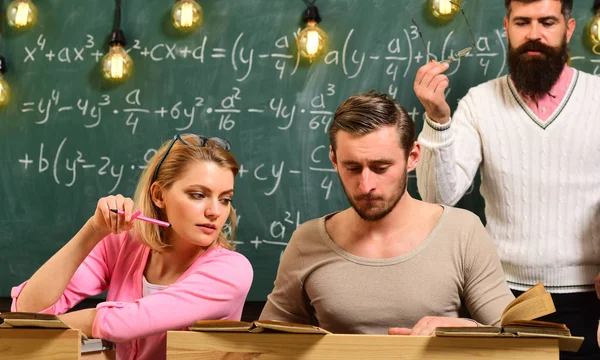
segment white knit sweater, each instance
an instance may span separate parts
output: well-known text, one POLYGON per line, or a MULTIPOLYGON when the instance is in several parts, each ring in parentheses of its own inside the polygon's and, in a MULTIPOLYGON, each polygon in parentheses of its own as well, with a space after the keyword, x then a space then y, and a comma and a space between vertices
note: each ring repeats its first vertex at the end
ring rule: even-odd
POLYGON ((492 80, 471 89, 460 102, 454 115, 449 123, 440 126, 427 118, 418 139, 422 146, 422 157, 417 168, 417 182, 421 197, 427 201, 453 205, 458 202, 470 185, 479 168, 481 177, 481 193, 485 201, 486 228, 497 247, 509 286, 517 290, 525 290, 541 280, 550 292, 561 293, 592 291, 594 278, 600 271, 600 78, 575 70, 570 88, 555 113, 544 122, 536 117, 522 100, 507 76, 492 80))

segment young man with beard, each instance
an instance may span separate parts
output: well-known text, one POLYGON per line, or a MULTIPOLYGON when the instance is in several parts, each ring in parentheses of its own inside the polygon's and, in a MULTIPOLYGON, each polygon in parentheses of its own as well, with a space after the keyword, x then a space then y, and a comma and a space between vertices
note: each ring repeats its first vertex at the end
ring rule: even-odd
POLYGON ((452 205, 458 202, 472 182, 478 168, 481 175, 481 193, 486 203, 487 230, 498 249, 508 284, 516 295, 541 281, 552 294, 558 312, 544 319, 567 324, 573 335, 584 336, 586 340, 577 354, 562 354, 561 358, 600 359, 600 352, 595 340, 600 312, 600 303, 594 291, 594 280, 600 272, 600 110, 600 78, 566 66, 567 46, 575 29, 575 19, 571 18, 573 0, 505 0, 507 13, 504 23, 509 44, 509 75, 492 80, 471 89, 461 100, 452 118, 443 94, 450 82, 444 74, 449 65, 431 62, 417 72, 414 88, 426 111, 425 125, 418 139, 423 148, 422 161, 417 169, 417 183, 422 198, 427 201, 452 205))
POLYGON ((506 283, 496 251, 478 217, 468 211, 424 202, 412 198, 407 191, 408 173, 415 169, 420 156, 420 145, 415 141, 415 125, 405 109, 387 96, 371 92, 367 94, 352 96, 337 109, 329 131, 331 160, 340 178, 342 186, 351 205, 348 209, 306 222, 295 231, 281 259, 274 288, 261 315, 261 319, 272 319, 317 325, 335 333, 351 333, 432 335, 436 326, 476 326, 480 323, 497 325, 503 310, 514 298, 506 283), (467 313, 475 320, 460 318, 467 313))

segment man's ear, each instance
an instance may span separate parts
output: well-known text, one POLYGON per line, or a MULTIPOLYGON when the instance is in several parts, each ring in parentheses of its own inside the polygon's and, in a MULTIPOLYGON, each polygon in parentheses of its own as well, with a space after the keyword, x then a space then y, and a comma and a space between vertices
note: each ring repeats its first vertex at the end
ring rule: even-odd
POLYGON ((336 171, 338 170, 337 165, 337 159, 334 151, 331 145, 330 146, 329 150, 330 150, 329 156, 334 168, 336 171))
POLYGON ((415 141, 408 155, 407 164, 407 171, 410 172, 416 169, 418 162, 420 159, 421 148, 420 144, 416 141, 415 141))
POLYGON ((569 43, 576 27, 576 19, 575 19, 572 17, 570 17, 568 21, 567 19, 567 35, 566 33, 567 40, 566 38, 567 43, 569 43))
POLYGON ((151 185, 150 194, 151 192, 151 197, 153 202, 157 207, 162 209, 165 208, 165 203, 163 199, 163 195, 162 188, 157 182, 155 182, 151 185))

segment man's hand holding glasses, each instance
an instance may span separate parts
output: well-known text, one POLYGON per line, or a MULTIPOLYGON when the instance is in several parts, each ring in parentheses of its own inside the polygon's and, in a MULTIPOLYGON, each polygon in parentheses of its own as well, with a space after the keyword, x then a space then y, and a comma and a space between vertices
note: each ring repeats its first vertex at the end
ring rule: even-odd
POLYGON ((474 50, 476 45, 474 35, 463 10, 456 3, 450 2, 455 6, 459 7, 461 13, 468 27, 471 37, 472 45, 459 51, 454 55, 452 54, 440 62, 434 61, 430 61, 430 56, 427 45, 424 40, 420 29, 416 22, 412 20, 416 28, 427 55, 427 63, 418 70, 416 76, 414 84, 414 90, 418 98, 425 108, 427 117, 438 124, 446 124, 450 119, 450 108, 445 99, 445 91, 449 85, 449 80, 447 76, 443 74, 449 67, 452 62, 457 61, 468 55, 474 50))
POLYGON ((450 108, 445 99, 445 91, 449 85, 449 80, 447 76, 442 73, 449 68, 449 63, 440 63, 436 61, 431 61, 420 68, 417 72, 414 84, 414 90, 416 95, 425 108, 427 116, 436 123, 443 124, 447 123, 450 118, 450 108))

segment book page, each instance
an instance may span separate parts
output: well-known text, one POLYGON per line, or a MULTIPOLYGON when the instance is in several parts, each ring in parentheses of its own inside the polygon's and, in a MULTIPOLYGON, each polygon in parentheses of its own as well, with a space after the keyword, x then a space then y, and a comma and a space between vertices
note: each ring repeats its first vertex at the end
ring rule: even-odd
POLYGON ((305 324, 300 324, 281 321, 275 320, 258 320, 254 322, 254 327, 250 332, 261 332, 266 329, 290 333, 302 333, 325 334, 329 334, 330 332, 319 327, 305 324))
POLYGON ((225 331, 229 332, 233 331, 242 332, 246 332, 250 330, 252 326, 252 323, 240 321, 230 320, 197 320, 193 325, 189 327, 189 330, 194 331, 225 331))
MULTIPOLYGON (((449 327, 441 327, 435 329, 435 336, 444 337, 515 337, 518 335, 511 333, 505 333, 500 330, 500 328, 490 327, 483 327, 482 331, 473 331, 466 327, 451 328, 449 327)), ((474 327, 470 329, 478 329, 474 327)))
POLYGON ((8 312, 0 314, 0 318, 2 318, 3 322, 0 326, 3 327, 35 327, 42 328, 63 329, 67 329, 71 328, 55 315, 51 314, 43 314, 20 312, 8 312))
POLYGON ((435 331, 437 335, 439 333, 444 333, 442 334, 455 332, 460 333, 484 333, 488 334, 490 333, 494 334, 501 333, 502 328, 493 326, 475 326, 473 327, 436 327, 435 331))
POLYGON ((503 315, 511 308, 516 305, 527 300, 540 296, 547 292, 541 282, 538 282, 537 284, 526 291, 512 301, 505 309, 502 314, 503 315))
POLYGON ((556 312, 550 293, 547 292, 542 295, 527 299, 507 309, 501 318, 501 325, 504 326, 516 320, 530 320, 549 314, 556 312))
POLYGON ((527 334, 551 335, 570 336, 571 334, 569 330, 560 328, 544 327, 536 327, 515 325, 511 325, 504 327, 504 331, 507 332, 516 334, 520 335, 527 334))
POLYGON ((568 330, 567 326, 565 324, 553 322, 544 321, 536 320, 515 320, 510 323, 511 326, 516 326, 539 327, 546 328, 563 329, 568 330))
POLYGON ((6 312, 4 313, 0 313, 0 318, 7 319, 19 319, 40 320, 58 320, 57 316, 53 314, 44 314, 24 312, 6 312))

